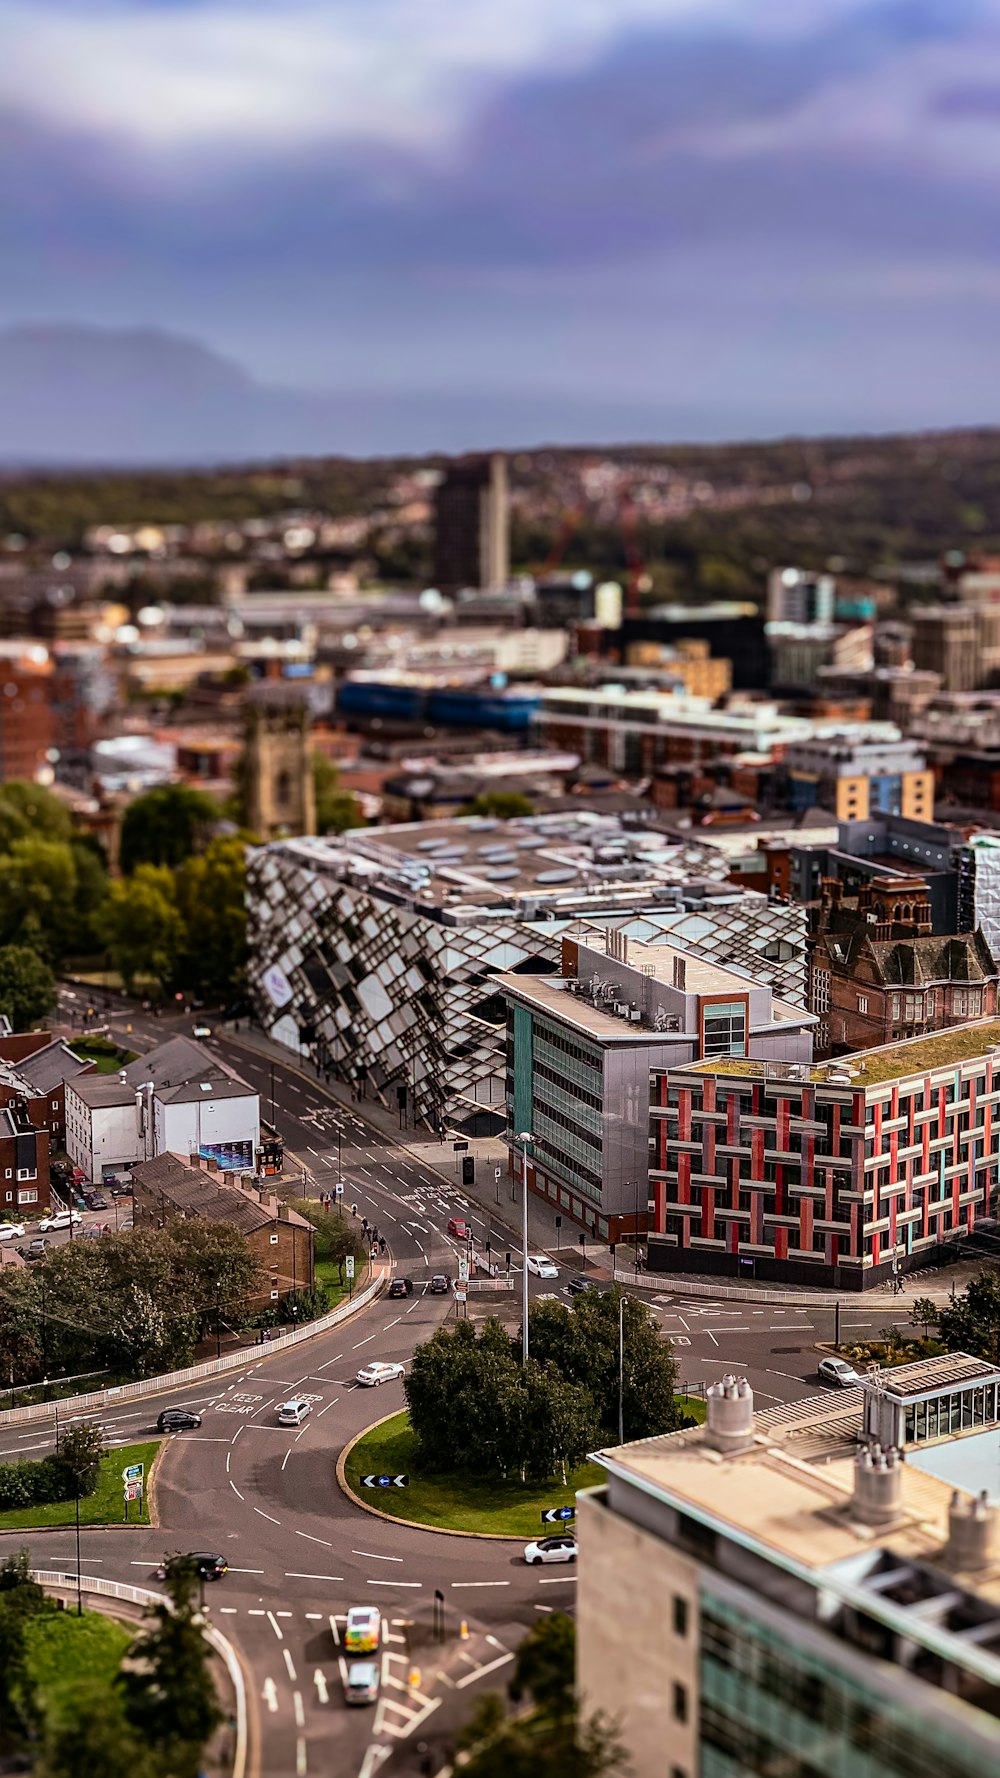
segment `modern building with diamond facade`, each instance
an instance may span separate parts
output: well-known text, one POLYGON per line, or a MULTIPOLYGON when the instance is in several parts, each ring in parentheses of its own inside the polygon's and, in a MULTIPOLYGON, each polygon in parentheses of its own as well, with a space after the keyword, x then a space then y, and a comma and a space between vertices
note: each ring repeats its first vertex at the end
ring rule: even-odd
POLYGON ((492 978, 501 973, 542 974, 558 972, 562 931, 584 919, 596 929, 620 925, 644 943, 673 938, 753 965, 785 998, 804 1004, 805 914, 726 882, 726 860, 716 848, 647 830, 631 831, 614 817, 565 811, 510 821, 464 818, 278 842, 251 854, 248 870, 250 992, 259 1021, 274 1038, 395 1108, 405 1089, 407 1111, 432 1129, 451 1124, 481 1133, 505 1127, 505 1014, 492 978))

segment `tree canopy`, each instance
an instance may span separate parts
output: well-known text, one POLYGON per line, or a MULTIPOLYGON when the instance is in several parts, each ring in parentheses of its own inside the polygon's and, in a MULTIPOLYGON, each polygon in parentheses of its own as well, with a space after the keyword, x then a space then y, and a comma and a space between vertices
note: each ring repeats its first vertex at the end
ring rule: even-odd
POLYGON ((959 1293, 952 1292, 949 1303, 936 1311, 939 1337, 948 1349, 982 1357, 995 1364, 1000 1362, 1000 1271, 984 1269, 970 1280, 965 1290, 959 1293))
POLYGON ((502 820, 534 815, 535 807, 529 798, 520 792, 498 789, 480 794, 463 807, 462 813, 468 815, 495 817, 502 820))
POLYGON ((338 768, 320 752, 313 752, 312 765, 316 811, 317 833, 339 833, 364 824, 360 809, 354 796, 342 788, 338 768))
POLYGON ((206 845, 220 814, 218 806, 208 794, 187 784, 180 783, 156 787, 135 798, 126 809, 121 832, 120 859, 122 871, 129 876, 141 864, 175 868, 206 845))
POLYGON ((34 949, 26 945, 0 945, 0 1009, 9 1019, 14 1031, 25 1031, 46 1018, 56 1003, 56 980, 48 964, 34 949))
POLYGON ((104 944, 128 991, 132 991, 139 974, 151 977, 164 989, 172 982, 185 939, 184 925, 177 904, 175 876, 166 866, 140 862, 129 876, 111 884, 97 923, 104 944))

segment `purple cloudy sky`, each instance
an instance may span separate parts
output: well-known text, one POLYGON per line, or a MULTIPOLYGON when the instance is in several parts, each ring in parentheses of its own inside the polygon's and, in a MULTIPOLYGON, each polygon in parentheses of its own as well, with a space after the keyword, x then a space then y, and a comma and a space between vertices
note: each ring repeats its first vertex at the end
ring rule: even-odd
POLYGON ((6 186, 0 211, 0 320, 156 324, 197 336, 267 381, 317 390, 478 391, 650 408, 656 427, 710 435, 997 421, 1000 360, 1000 0, 362 0, 0 0, 0 90, 6 186))

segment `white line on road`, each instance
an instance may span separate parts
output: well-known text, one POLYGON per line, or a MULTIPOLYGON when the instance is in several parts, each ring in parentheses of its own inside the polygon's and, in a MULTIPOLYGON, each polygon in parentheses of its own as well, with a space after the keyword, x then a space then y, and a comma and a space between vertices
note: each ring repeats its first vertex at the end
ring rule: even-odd
POLYGON ((405 1559, 396 1556, 384 1555, 372 1552, 356 1550, 351 1550, 353 1555, 386 1561, 401 1562, 405 1559))
POLYGON ((419 1582, 413 1582, 385 1580, 376 1580, 368 1579, 367 1584, 381 1586, 387 1585, 392 1586, 400 1586, 410 1588, 421 1588, 423 1583, 419 1582))
MULTIPOLYGON (((333 1583, 342 1581, 343 1577, 314 1573, 308 1573, 301 1571, 286 1571, 285 1578, 306 1578, 333 1583)), ((321 1617, 323 1614, 307 1613, 306 1617, 321 1617)))
POLYGON ((514 1659, 514 1655, 510 1652, 499 1657, 464 1676, 456 1682, 456 1689, 461 1689, 501 1667, 514 1659))
POLYGON ((369 1343, 378 1336, 373 1333, 351 1348, 353 1350, 357 1350, 365 1344, 369 1343))
POLYGON ((334 1547, 331 1541, 305 1533, 300 1530, 296 1530, 294 1534, 309 1541, 312 1541, 325 1547, 334 1547))
POLYGON ((261 1509, 256 1507, 252 1508, 259 1516, 263 1516, 271 1522, 279 1526, 281 1522, 261 1509))
POLYGON ((286 1453, 281 1466, 281 1470, 283 1471, 288 1461, 291 1454, 291 1446, 286 1453))
POLYGON ((317 1419, 325 1414, 329 1409, 339 1401, 339 1396, 331 1400, 325 1407, 321 1409, 317 1415, 317 1419))
POLYGON ((451 1582, 451 1587, 456 1588, 485 1587, 505 1587, 512 1583, 508 1580, 493 1581, 451 1582))
POLYGON ((264 1571, 260 1570, 247 1568, 231 1567, 229 1571, 233 1573, 237 1573, 259 1575, 263 1575, 264 1571))
POLYGON ((307 1744, 304 1736, 298 1735, 296 1745, 296 1778, 305 1778, 307 1770, 307 1744))
POLYGON ((242 1502, 245 1498, 230 1477, 230 1486, 242 1502))
POLYGON ((285 1646, 282 1650, 282 1652, 289 1678, 294 1683, 297 1676, 293 1660, 289 1649, 285 1646))
POLYGON ((573 1576, 567 1576, 565 1577, 555 1577, 540 1579, 539 1584, 576 1584, 577 1577, 573 1576))
POLYGON ((267 1610, 266 1615, 271 1624, 277 1638, 281 1643, 284 1640, 282 1631, 272 1610, 267 1610))
POLYGON ((293 1705, 296 1724, 299 1729, 304 1728, 305 1724, 305 1719, 302 1698, 300 1692, 296 1690, 293 1695, 293 1705))

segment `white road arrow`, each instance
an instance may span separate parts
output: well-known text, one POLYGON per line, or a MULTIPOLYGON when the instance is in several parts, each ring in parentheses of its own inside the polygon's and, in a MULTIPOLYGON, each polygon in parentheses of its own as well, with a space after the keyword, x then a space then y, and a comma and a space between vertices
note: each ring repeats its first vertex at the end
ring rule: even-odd
POLYGON ((277 1690, 274 1680, 269 1677, 265 1682, 262 1691, 262 1695, 270 1712, 277 1712, 278 1706, 277 1690))
POLYGON ((325 1676, 321 1670, 317 1668, 314 1673, 314 1682, 318 1696, 318 1701, 322 1704, 328 1703, 328 1690, 325 1676))

